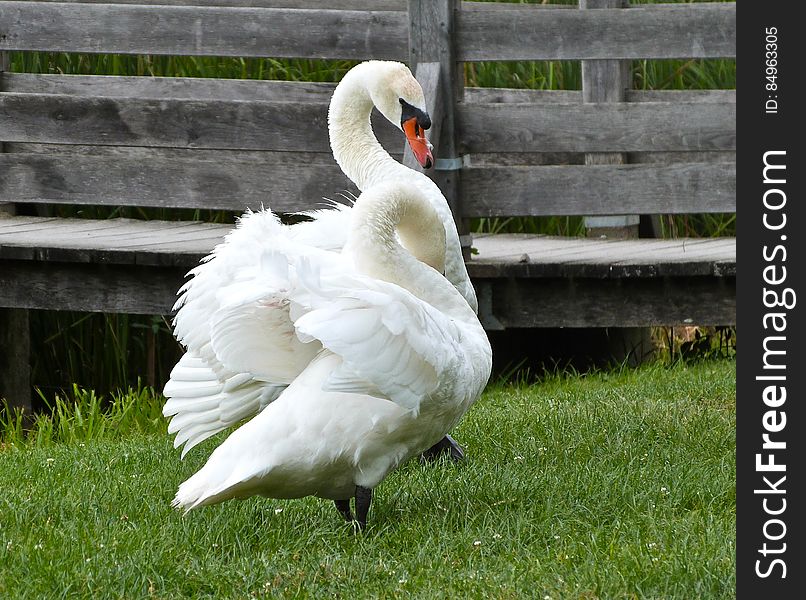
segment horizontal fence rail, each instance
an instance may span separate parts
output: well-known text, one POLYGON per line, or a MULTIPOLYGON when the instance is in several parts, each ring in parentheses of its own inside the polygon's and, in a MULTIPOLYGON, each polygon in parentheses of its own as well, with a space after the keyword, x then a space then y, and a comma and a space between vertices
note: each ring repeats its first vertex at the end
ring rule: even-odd
MULTIPOLYGON (((0 124, 5 142, 21 142, 285 151, 294 152, 329 152, 326 103, 131 98, 22 93, 11 92, 0 95, 0 124)), ((650 102, 602 104, 545 104, 469 103, 458 106, 456 114, 460 152, 467 153, 525 152, 656 151, 723 151, 736 149, 735 104, 650 102)), ((395 149, 403 145, 402 134, 379 117, 375 129, 386 148, 395 149)))
MULTIPOLYGON (((327 125, 327 105, 323 103, 271 102, 251 102, 218 100, 154 99, 102 97, 85 97, 57 94, 4 93, 0 97, 0 131, 5 142, 22 142, 223 149, 299 152, 330 152, 327 125)), ((400 151, 404 142, 403 134, 381 118, 375 120, 375 128, 380 141, 393 151, 400 151)))
MULTIPOLYGON (((203 100, 282 101, 289 102, 328 102, 337 84, 329 83, 261 80, 171 77, 3 73, 3 92, 66 94, 81 96, 133 97, 159 99, 171 98, 203 100)), ((469 103, 537 103, 570 104, 582 102, 582 92, 575 90, 547 90, 465 87, 463 101, 469 103)), ((736 90, 626 90, 626 102, 736 103, 736 90)))
POLYGON ((535 11, 528 8, 492 11, 457 11, 457 60, 465 61, 613 59, 714 58, 735 57, 736 13, 735 4, 715 3, 698 3, 681 5, 655 5, 626 9, 568 10, 551 10, 535 11))
POLYGON ((324 206, 323 197, 337 199, 341 191, 358 192, 335 164, 316 164, 303 154, 297 162, 279 161, 269 152, 263 157, 245 157, 230 153, 217 153, 215 160, 159 156, 154 157, 63 155, 7 153, 0 155, 0 202, 39 202, 67 204, 157 207, 162 208, 204 208, 242 211, 248 208, 259 209, 264 205, 280 212, 290 212, 324 206))
POLYGON ((519 167, 476 167, 463 170, 461 189, 463 217, 476 217, 651 214, 736 212, 735 163, 704 164, 685 163, 675 165, 613 165, 591 166, 576 165, 519 167))
POLYGON ((461 151, 465 153, 492 152, 563 152, 674 151, 735 150, 735 105, 702 103, 613 103, 609 104, 466 104, 458 106, 457 115, 461 151))
POLYGON ((408 56, 407 16, 405 12, 316 10, 115 4, 91 4, 0 1, 0 50, 175 55, 258 57, 297 57, 327 59, 386 59, 405 60, 408 56))
POLYGON ((328 83, 231 79, 133 76, 82 75, 29 74, 25 73, 5 73, 3 77, 3 92, 58 94, 81 96, 134 97, 145 99, 168 99, 260 101, 303 102, 329 103, 336 84, 328 83))
MULTIPOLYGON (((404 60, 408 58, 408 15, 402 10, 353 10, 117 4, 0 1, 0 50, 15 50, 98 53, 362 59, 372 58, 404 60)), ((732 3, 700 3, 680 5, 656 5, 622 9, 573 10, 478 3, 474 10, 458 10, 456 16, 456 54, 459 61, 619 59, 642 58, 714 58, 735 57, 736 6, 732 3)))
MULTIPOLYGON (((256 209, 264 204, 284 213, 321 205, 323 197, 336 198, 341 191, 357 191, 335 165, 317 163, 303 154, 298 161, 280 160, 273 154, 243 157, 237 153, 215 153, 215 159, 202 160, 163 154, 149 159, 139 156, 50 155, 12 152, 0 155, 0 202, 45 202, 71 204, 105 204, 129 206, 242 210, 248 207, 256 209)), ((461 188, 464 217, 520 216, 735 212, 735 163, 684 163, 673 165, 540 166, 530 167, 475 167, 463 169, 461 188)))

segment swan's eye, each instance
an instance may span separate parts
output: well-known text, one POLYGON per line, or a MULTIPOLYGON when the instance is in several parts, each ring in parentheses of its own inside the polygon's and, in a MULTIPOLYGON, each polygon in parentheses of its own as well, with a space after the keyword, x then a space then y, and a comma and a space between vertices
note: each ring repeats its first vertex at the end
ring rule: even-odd
POLYGON ((431 119, 427 113, 405 101, 402 97, 398 99, 402 107, 401 124, 413 118, 416 119, 416 122, 419 128, 426 130, 431 127, 431 119))

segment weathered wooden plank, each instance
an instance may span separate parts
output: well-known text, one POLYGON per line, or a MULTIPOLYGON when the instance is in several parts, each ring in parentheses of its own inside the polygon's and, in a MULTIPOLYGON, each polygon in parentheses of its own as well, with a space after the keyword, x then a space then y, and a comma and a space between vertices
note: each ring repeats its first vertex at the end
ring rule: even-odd
POLYGON ((552 10, 535 11, 528 8, 484 11, 458 11, 457 16, 457 60, 463 61, 542 60, 672 58, 711 58, 736 57, 736 8, 734 3, 697 3, 684 5, 650 6, 626 9, 603 9, 592 11, 552 10))
POLYGON ((320 103, 328 103, 336 85, 331 83, 200 78, 129 76, 8 73, 5 78, 4 91, 22 93, 66 94, 80 96, 133 97, 144 99, 157 99, 222 100, 320 103))
MULTIPOLYGON (((255 162, 278 167, 303 164, 331 166, 335 163, 331 152, 285 152, 228 150, 189 148, 172 148, 133 146, 104 146, 77 144, 73 145, 11 142, 6 145, 8 153, 65 156, 81 155, 110 158, 135 159, 142 161, 154 161, 178 159, 187 159, 220 162, 234 161, 244 163, 255 162)), ((403 153, 399 152, 391 154, 399 160, 403 153)))
MULTIPOLYGON (((115 4, 131 4, 185 6, 250 7, 280 8, 323 9, 336 10, 374 10, 405 11, 407 7, 407 0, 330 0, 325 7, 321 0, 115 0, 115 4)), ((518 8, 518 5, 471 0, 461 3, 462 10, 505 10, 509 8, 518 8)), ((569 5, 557 5, 527 4, 529 8, 540 9, 575 8, 569 5)), ((70 0, 77 3, 108 4, 110 0, 70 0)), ((65 0, 38 0, 45 2, 56 2, 65 0)))
MULTIPOLYGON (((6 83, 7 75, 10 64, 10 57, 8 52, 0 51, 0 92, 2 92, 6 83)), ((16 214, 16 208, 14 204, 0 202, 0 219, 7 216, 12 216, 16 214)), ((0 154, 6 151, 6 146, 0 134, 0 154)))
POLYGON ((0 308, 0 408, 6 403, 13 408, 19 408, 30 415, 32 391, 30 380, 30 330, 28 309, 24 308, 0 308))
MULTIPOLYGON (((582 102, 582 92, 574 90, 537 90, 506 88, 494 88, 466 87, 464 101, 468 103, 538 103, 573 104, 582 102)), ((626 89, 625 94, 625 102, 649 102, 694 103, 698 102, 715 103, 736 103, 736 90, 636 90, 626 89)))
POLYGON ((671 151, 734 150, 736 145, 736 110, 734 104, 680 103, 563 104, 474 104, 459 104, 457 111, 460 149, 463 153, 488 152, 550 152, 554 151, 585 152, 671 151))
POLYGON ((469 217, 572 215, 587 215, 736 212, 736 164, 683 164, 660 166, 651 165, 512 167, 482 167, 466 169, 463 174, 462 193, 465 215, 469 217))
MULTIPOLYGON (((426 109, 432 121, 431 127, 427 133, 428 141, 433 145, 435 157, 437 155, 441 136, 443 119, 444 102, 440 77, 440 65, 436 62, 429 63, 419 63, 416 68, 416 78, 422 87, 426 102, 426 109)), ((419 164, 408 144, 404 142, 403 165, 420 172, 426 172, 419 164)), ((432 171, 426 173, 432 175, 432 171)))
MULTIPOLYGON (((22 142, 199 148, 317 152, 329 152, 327 125, 327 103, 247 102, 217 100, 201 101, 174 99, 159 100, 151 99, 101 97, 81 97, 57 94, 0 93, 0 127, 6 142, 22 142)), ((381 143, 399 153, 403 135, 384 119, 378 118, 376 133, 381 143)))
POLYGON ((39 227, 27 228, 25 218, 13 217, 10 221, 20 223, 19 230, 0 228, 0 258, 8 260, 57 261, 82 263, 127 264, 151 264, 186 267, 196 264, 200 258, 209 253, 218 241, 232 229, 231 225, 194 222, 147 221, 128 219, 93 220, 87 219, 38 219, 39 227))
POLYGON ((665 166, 645 165, 595 166, 481 167, 464 170, 461 190, 465 217, 493 216, 518 216, 628 214, 736 212, 736 183, 735 164, 683 164, 665 166))
POLYGON ((596 263, 605 265, 626 264, 652 265, 668 262, 683 262, 703 258, 716 260, 731 259, 735 261, 736 251, 736 238, 695 238, 610 240, 558 237, 528 234, 498 234, 477 237, 475 243, 478 252, 473 261, 503 264, 528 263, 532 265, 547 264, 567 264, 596 263))
MULTIPOLYGON (((626 90, 632 87, 632 63, 628 60, 593 59, 581 61, 582 79, 582 99, 584 103, 623 103, 626 99, 626 90)), ((623 239, 628 238, 637 238, 640 219, 639 215, 610 215, 597 217, 587 216, 584 219, 587 237, 602 237, 623 239)), ((585 153, 585 165, 618 165, 627 163, 626 153, 585 153)), ((626 8, 627 4, 626 0, 580 0, 579 7, 581 10, 626 8)))
POLYGON ((135 157, 107 157, 76 155, 9 154, 0 154, 0 201, 37 202, 98 205, 220 209, 240 211, 268 206, 280 212, 292 212, 320 206, 324 197, 335 198, 342 191, 357 192, 356 188, 341 172, 336 164, 273 164, 268 161, 253 160, 246 163, 237 157, 221 156, 219 160, 195 160, 191 158, 164 158, 160 160, 143 161, 135 157))
POLYGON ((727 163, 736 161, 736 151, 708 152, 693 152, 642 152, 628 153, 628 163, 659 164, 700 163, 727 163))
MULTIPOLYGON (((175 242, 193 240, 204 240, 215 237, 221 237, 228 228, 219 225, 206 227, 194 222, 179 222, 139 221, 128 219, 93 220, 89 219, 64 219, 65 225, 50 223, 35 230, 4 230, 0 235, 0 243, 4 246, 13 245, 17 247, 79 249, 96 250, 113 250, 130 251, 156 245, 161 246, 175 242)), ((206 248, 206 241, 200 245, 206 248)))
MULTIPOLYGON (((336 84, 330 83, 201 78, 89 75, 77 75, 5 73, 3 91, 22 93, 40 93, 161 99, 167 98, 201 100, 282 101, 291 102, 329 102, 336 84)), ((539 90, 503 88, 464 87, 463 101, 469 103, 538 103, 573 104, 582 102, 582 92, 574 90, 539 90)), ((713 103, 736 103, 736 90, 626 90, 626 102, 713 103)))
MULTIPOLYGON (((115 0, 114 4, 158 5, 181 6, 252 8, 320 9, 337 10, 369 10, 400 11, 405 10, 405 0, 330 0, 324 7, 321 0, 115 0)), ((69 0, 74 3, 91 4, 109 4, 111 0, 69 0)), ((37 0, 41 2, 63 2, 66 0, 37 0)))
MULTIPOLYGON (((538 279, 516 281, 508 279, 483 280, 492 285, 492 313, 507 327, 607 327, 696 324, 735 325, 735 278, 703 277, 659 278, 621 280, 576 279, 572 280, 538 279)), ((0 305, 34 306, 43 309, 164 314, 169 312, 175 300, 175 292, 184 280, 184 269, 104 265, 88 265, 5 261, 0 264, 0 305)))
MULTIPOLYGON (((505 328, 558 327, 635 327, 703 324, 712 325, 736 325, 736 302, 735 277, 658 277, 616 280, 576 279, 482 279, 473 281, 477 285, 490 285, 492 290, 492 314, 505 328)), ((472 273, 477 268, 472 260, 468 266, 472 273)))
POLYGON ((408 53, 407 17, 404 12, 314 10, 150 5, 98 4, 5 1, 0 4, 0 50, 213 56, 280 57, 405 60, 408 53))
MULTIPOLYGON (((457 158, 455 113, 455 105, 463 95, 464 77, 460 73, 456 58, 455 37, 455 16, 460 6, 459 0, 408 0, 410 64, 434 63, 438 65, 439 75, 436 82, 440 88, 436 98, 439 103, 439 145, 435 145, 434 157, 444 164, 455 163, 457 158)), ((439 187, 453 213, 459 234, 466 240, 469 235, 469 223, 462 218, 461 197, 458 192, 460 175, 458 171, 437 167, 428 174, 439 187)))
POLYGON ((84 264, 61 262, 2 260, 0 264, 0 306, 27 307, 37 309, 142 314, 168 314, 176 299, 175 293, 184 281, 186 267, 162 268, 132 265, 84 264))
MULTIPOLYGON (((323 197, 336 198, 342 190, 356 191, 335 165, 282 164, 275 166, 255 160, 247 163, 237 157, 222 157, 219 161, 167 158, 156 161, 143 161, 135 157, 111 157, 55 155, 0 154, 0 201, 12 201, 225 209, 239 211, 265 204, 281 212, 289 212, 320 205, 323 197)), ((462 187, 466 216, 570 215, 589 214, 735 212, 735 165, 731 163, 677 163, 615 166, 472 167, 463 171, 468 181, 462 187)))

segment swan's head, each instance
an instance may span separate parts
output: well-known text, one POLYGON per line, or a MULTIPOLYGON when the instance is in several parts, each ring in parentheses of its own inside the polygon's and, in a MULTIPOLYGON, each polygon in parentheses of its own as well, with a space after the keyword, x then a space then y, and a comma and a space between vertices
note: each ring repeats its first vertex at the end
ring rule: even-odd
POLYGON ((370 96, 376 108, 391 122, 402 129, 415 156, 421 166, 429 169, 433 164, 432 147, 425 135, 425 131, 431 127, 431 119, 427 113, 424 95, 421 87, 408 68, 402 63, 387 61, 372 61, 374 74, 368 85, 370 96))

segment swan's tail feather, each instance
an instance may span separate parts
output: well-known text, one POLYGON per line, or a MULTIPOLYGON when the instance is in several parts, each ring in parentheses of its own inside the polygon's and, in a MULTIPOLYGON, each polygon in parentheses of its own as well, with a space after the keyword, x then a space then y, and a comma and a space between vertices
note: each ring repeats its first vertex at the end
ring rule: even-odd
POLYGON ((255 480, 251 475, 243 476, 237 472, 230 472, 226 464, 218 464, 211 456, 211 461, 198 472, 181 484, 171 504, 174 509, 183 510, 185 514, 194 509, 235 498, 252 496, 255 492, 255 480))

